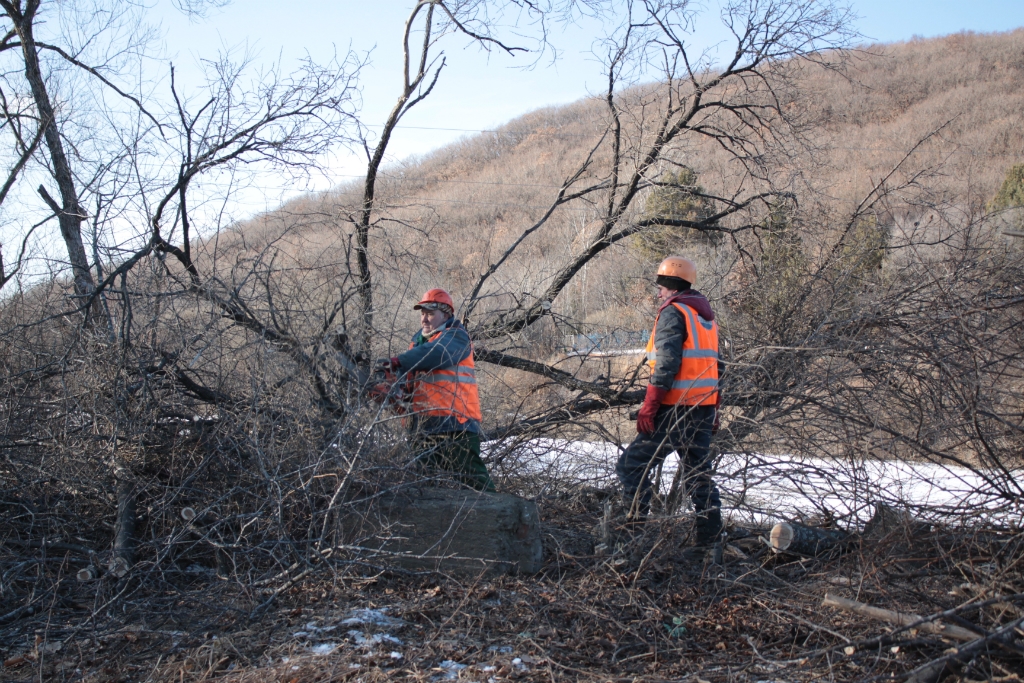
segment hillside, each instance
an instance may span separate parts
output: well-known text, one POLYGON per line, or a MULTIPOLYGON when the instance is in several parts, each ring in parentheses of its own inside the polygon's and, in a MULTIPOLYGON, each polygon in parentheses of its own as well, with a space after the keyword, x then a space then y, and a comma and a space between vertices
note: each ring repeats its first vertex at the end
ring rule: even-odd
MULTIPOLYGON (((186 238, 186 188, 174 184, 142 252, 90 266, 110 285, 96 296, 61 277, 11 295, 0 304, 0 507, 6 524, 0 534, 0 680, 307 681, 794 681, 961 680, 1016 680, 1022 664, 1024 420, 1024 281, 1019 201, 1024 191, 1024 30, 817 52, 806 49, 807 3, 784 1, 754 18, 778 29, 751 37, 737 66, 621 88, 599 97, 534 112, 416 159, 384 168, 366 217, 362 183, 343 184, 198 241, 186 238), (498 488, 539 514, 485 519, 530 544, 533 575, 498 575, 510 564, 455 556, 468 575, 451 571, 453 522, 395 520, 389 500, 464 487, 450 472, 412 465, 423 452, 405 404, 389 400, 408 390, 407 380, 371 370, 407 347, 418 320, 410 305, 429 287, 449 288, 473 340, 482 409, 482 456, 498 488), (670 252, 692 256, 720 329, 721 403, 710 453, 727 528, 713 546, 694 548, 692 488, 675 456, 654 467, 653 514, 643 526, 622 523, 616 461, 637 432, 631 412, 644 398, 648 371, 636 349, 654 316, 653 268, 670 252), (422 554, 393 550, 425 528, 444 530, 422 554), (785 521, 805 544, 768 548, 774 523, 785 521), (579 335, 609 339, 611 355, 570 349, 579 335)), ((231 90, 209 107, 218 116, 234 102, 231 90)), ((166 189, 158 185, 128 199, 142 204, 166 189)), ((459 501, 455 513, 469 519, 479 508, 459 501)), ((477 492, 458 490, 450 500, 472 501, 477 492)), ((285 144, 270 136, 258 155, 285 144)))
MULTIPOLYGON (((978 214, 997 191, 1009 167, 1024 157, 1024 29, 996 35, 959 34, 938 39, 866 46, 854 52, 840 70, 803 69, 789 87, 796 94, 788 106, 801 110, 801 133, 772 168, 773 188, 794 192, 803 206, 825 206, 833 214, 849 211, 909 154, 895 178, 914 177, 918 196, 887 203, 890 222, 927 220, 929 205, 954 208, 964 214, 978 214)), ((547 209, 561 182, 571 174, 606 130, 608 114, 605 104, 597 98, 562 107, 541 110, 513 120, 495 132, 469 136, 430 155, 388 168, 378 194, 383 222, 375 236, 375 256, 382 271, 401 263, 401 277, 380 280, 380 305, 392 314, 433 283, 441 283, 463 298, 488 265, 547 209)), ((528 240, 508 265, 502 285, 531 291, 567 258, 567 250, 590 230, 597 215, 594 205, 579 200, 528 240)), ((581 322, 628 316, 634 302, 623 300, 621 274, 639 277, 644 270, 627 244, 620 244, 590 267, 587 283, 567 292, 555 307, 581 322)), ((323 249, 345 225, 324 217, 343 215, 358 205, 359 186, 352 182, 325 196, 297 201, 261 221, 291 228, 309 222, 298 234, 323 249)), ((711 141, 696 142, 676 151, 678 159, 693 168, 708 192, 729 196, 739 179, 726 154, 711 141)), ((625 93, 627 99, 658 101, 658 87, 648 86, 625 93)), ((598 177, 607 158, 607 145, 599 149, 590 177, 598 177)), ((261 231, 253 225, 241 228, 249 234, 261 231)))
MULTIPOLYGON (((820 258, 847 217, 856 214, 885 232, 893 266, 908 253, 927 254, 955 228, 979 220, 1012 165, 1024 158, 1024 30, 992 35, 959 34, 937 39, 864 46, 825 69, 802 63, 788 66, 778 96, 785 97, 787 137, 765 140, 751 175, 743 159, 714 140, 696 134, 673 142, 645 179, 650 183, 683 164, 692 169, 706 194, 726 198, 766 191, 791 195, 802 243, 820 258)), ((419 293, 437 284, 450 289, 462 307, 479 279, 525 231, 545 215, 561 184, 594 152, 574 186, 600 186, 610 171, 609 111, 603 98, 595 98, 525 114, 492 133, 470 135, 431 154, 386 168, 377 189, 377 211, 369 239, 376 309, 385 323, 375 334, 377 356, 403 349, 416 321, 406 312, 419 293)), ((500 347, 592 378, 609 368, 590 370, 559 354, 571 334, 647 330, 650 271, 666 251, 684 251, 699 261, 704 276, 700 286, 728 321, 744 324, 743 275, 757 265, 744 262, 749 232, 712 243, 695 243, 683 233, 666 241, 650 231, 613 243, 574 277, 553 301, 551 316, 504 340, 500 347)), ((605 196, 598 191, 561 206, 517 247, 483 285, 473 304, 470 328, 483 329, 504 311, 529 307, 602 225, 605 196)), ((338 277, 354 278, 346 216, 356 214, 362 185, 350 182, 325 195, 303 199, 239 228, 251 250, 271 245, 294 258, 294 272, 331 270, 338 277)), ((619 93, 625 169, 629 169, 651 137, 650 123, 664 108, 666 87, 651 84, 619 93)), ((536 379, 513 370, 489 368, 485 389, 495 410, 509 399, 508 386, 517 386, 512 403, 536 379)), ((725 219, 725 226, 758 225, 771 212, 765 202, 725 219)), ((626 212, 624 220, 643 219, 646 188, 626 212)), ((222 260, 234 251, 223 235, 218 243, 222 260)), ((299 290, 320 291, 324 286, 305 279, 299 290)))

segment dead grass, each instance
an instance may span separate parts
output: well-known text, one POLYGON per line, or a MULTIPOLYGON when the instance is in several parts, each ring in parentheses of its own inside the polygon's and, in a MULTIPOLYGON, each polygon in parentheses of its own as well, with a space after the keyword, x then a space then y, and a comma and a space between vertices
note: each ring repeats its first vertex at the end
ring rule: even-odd
MULTIPOLYGON (((831 211, 847 211, 927 133, 940 132, 916 152, 905 174, 941 166, 943 173, 928 177, 928 196, 967 210, 981 207, 998 190, 1008 167, 1024 158, 1024 92, 1017 86, 1024 78, 1024 30, 995 34, 957 34, 943 38, 864 47, 854 55, 846 74, 811 68, 795 72, 793 108, 802 111, 802 141, 777 168, 773 184, 799 193, 803 206, 828 202, 831 211)), ((418 293, 441 282, 458 296, 466 296, 479 275, 545 209, 557 186, 599 138, 607 121, 602 100, 588 99, 567 106, 543 109, 513 120, 495 132, 472 135, 430 154, 389 168, 378 194, 384 219, 376 228, 376 254, 382 305, 391 310, 404 310, 418 293), (404 264, 399 278, 389 272, 397 259, 404 264)), ((506 267, 504 280, 493 285, 496 292, 530 292, 557 268, 565 251, 589 231, 596 210, 578 201, 530 239, 506 267)), ((618 290, 622 277, 639 276, 637 258, 624 244, 591 265, 586 284, 561 296, 555 307, 579 320, 627 315, 637 302, 623 298, 618 290)), ((279 225, 305 223, 304 232, 344 233, 347 229, 339 217, 358 202, 357 186, 343 186, 326 195, 299 200, 242 228, 245 233, 273 234, 279 216, 287 218, 279 225)), ((729 196, 736 180, 727 157, 712 142, 692 141, 667 155, 696 169, 701 184, 712 193, 729 196)), ((625 109, 645 99, 656 108, 658 97, 649 85, 624 94, 625 109)), ((907 217, 894 206, 890 220, 929 221, 919 206, 907 217)), ((597 153, 593 175, 605 166, 608 149, 597 153)), ((330 250, 328 242, 309 236, 310 244, 322 242, 330 250)), ((506 306, 509 301, 493 301, 493 307, 506 306)))
MULTIPOLYGON (((680 555, 690 529, 684 519, 655 523, 632 560, 621 568, 593 554, 590 533, 600 507, 594 498, 542 500, 548 559, 538 577, 461 578, 389 571, 324 571, 280 595, 272 606, 253 588, 199 576, 189 583, 181 576, 123 589, 116 613, 105 607, 102 585, 83 585, 30 620, 4 628, 4 667, 0 680, 165 681, 268 681, 497 680, 658 681, 860 680, 898 679, 957 644, 913 629, 892 634, 892 626, 820 606, 826 591, 884 608, 926 615, 962 606, 962 620, 990 631, 1024 613, 1020 572, 1024 558, 1024 538, 1003 531, 963 533, 941 527, 908 541, 901 529, 828 560, 771 554, 757 538, 734 528, 721 565, 686 562, 680 555), (363 609, 384 611, 395 623, 375 626, 341 623, 363 609), (316 654, 312 648, 325 643, 337 645, 327 654, 316 654), (374 634, 397 638, 372 644, 374 634)), ((1010 680, 1024 663, 1019 645, 992 646, 952 680, 1010 680)))

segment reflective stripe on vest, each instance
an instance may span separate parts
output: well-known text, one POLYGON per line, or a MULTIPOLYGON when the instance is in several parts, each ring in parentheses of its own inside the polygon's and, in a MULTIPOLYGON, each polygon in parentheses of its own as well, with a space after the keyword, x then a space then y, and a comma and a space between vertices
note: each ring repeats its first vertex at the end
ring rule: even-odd
POLYGON ((443 382, 456 382, 461 383, 476 384, 475 372, 465 372, 463 368, 458 366, 460 371, 452 373, 441 370, 424 372, 416 375, 416 381, 421 381, 434 383, 443 382))
MULTIPOLYGON (((456 365, 427 371, 411 373, 412 385, 412 412, 424 415, 443 417, 452 416, 462 425, 472 419, 480 421, 482 418, 475 374, 472 346, 468 357, 456 365)), ((434 342, 445 330, 438 330, 426 343, 434 342)), ((416 344, 411 344, 410 349, 414 348, 416 344)))
MULTIPOLYGON (((683 344, 680 366, 673 380, 671 389, 662 400, 662 404, 705 405, 713 405, 717 402, 718 382, 718 328, 716 322, 703 320, 690 306, 676 302, 672 303, 683 315, 688 336, 683 344)), ((653 371, 656 364, 657 353, 654 345, 657 327, 657 317, 647 347, 647 362, 653 371)))
MULTIPOLYGON (((682 358, 713 358, 717 360, 719 355, 717 351, 708 349, 684 349, 682 353, 682 358)), ((656 362, 657 354, 656 350, 647 353, 647 360, 650 362, 656 362)))

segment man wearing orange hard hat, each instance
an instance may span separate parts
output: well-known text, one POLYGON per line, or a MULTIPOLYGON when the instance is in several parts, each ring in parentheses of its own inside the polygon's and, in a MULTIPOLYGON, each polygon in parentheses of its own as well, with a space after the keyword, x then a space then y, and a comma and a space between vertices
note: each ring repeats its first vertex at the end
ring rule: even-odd
POLYGON ((395 357, 377 361, 377 367, 404 389, 415 456, 413 462, 419 468, 453 472, 466 484, 483 491, 495 491, 495 486, 480 455, 481 410, 477 388, 472 344, 466 329, 454 315, 454 301, 444 289, 430 289, 413 308, 420 312, 421 330, 415 334, 407 351, 395 357))
POLYGON ((695 508, 696 545, 700 548, 712 545, 720 536, 722 527, 720 495, 713 481, 709 450, 712 435, 717 429, 719 362, 718 328, 713 311, 704 295, 692 288, 697 279, 696 265, 690 260, 676 255, 662 260, 657 272, 659 306, 646 351, 651 374, 646 396, 637 418, 637 438, 622 452, 615 469, 623 488, 628 522, 634 525, 643 521, 649 513, 652 494, 651 474, 673 450, 677 452, 685 472, 685 488, 695 508))

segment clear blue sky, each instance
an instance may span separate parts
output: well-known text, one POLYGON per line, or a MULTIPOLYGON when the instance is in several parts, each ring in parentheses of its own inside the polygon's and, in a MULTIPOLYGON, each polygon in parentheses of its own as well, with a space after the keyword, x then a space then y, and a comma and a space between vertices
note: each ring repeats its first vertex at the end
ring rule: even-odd
MULTIPOLYGON (((218 48, 245 45, 258 49, 261 61, 272 61, 280 55, 285 64, 306 52, 321 60, 336 50, 372 51, 372 64, 363 77, 365 123, 372 125, 382 122, 397 95, 400 75, 400 37, 412 0, 326 0, 286 3, 275 0, 237 0, 198 23, 191 23, 172 10, 167 0, 158 1, 155 14, 162 19, 169 52, 175 56, 180 79, 187 79, 196 57, 213 56, 218 48)), ((591 23, 559 29, 552 38, 562 55, 553 65, 544 60, 531 70, 513 68, 527 59, 484 54, 457 41, 449 42, 445 49, 449 64, 433 96, 405 119, 403 128, 392 141, 391 160, 430 151, 470 131, 492 128, 518 115, 540 107, 574 101, 601 89, 600 67, 589 53, 597 27, 591 23)), ((943 35, 966 30, 980 32, 1004 31, 1024 26, 1024 0, 857 0, 851 4, 859 19, 855 27, 870 41, 888 42, 943 35)), ((346 174, 359 173, 363 160, 353 157, 333 163, 337 183, 346 180, 346 174)), ((723 37, 701 32, 709 47, 723 37)), ((717 16, 717 0, 705 0, 713 17, 717 16)))

